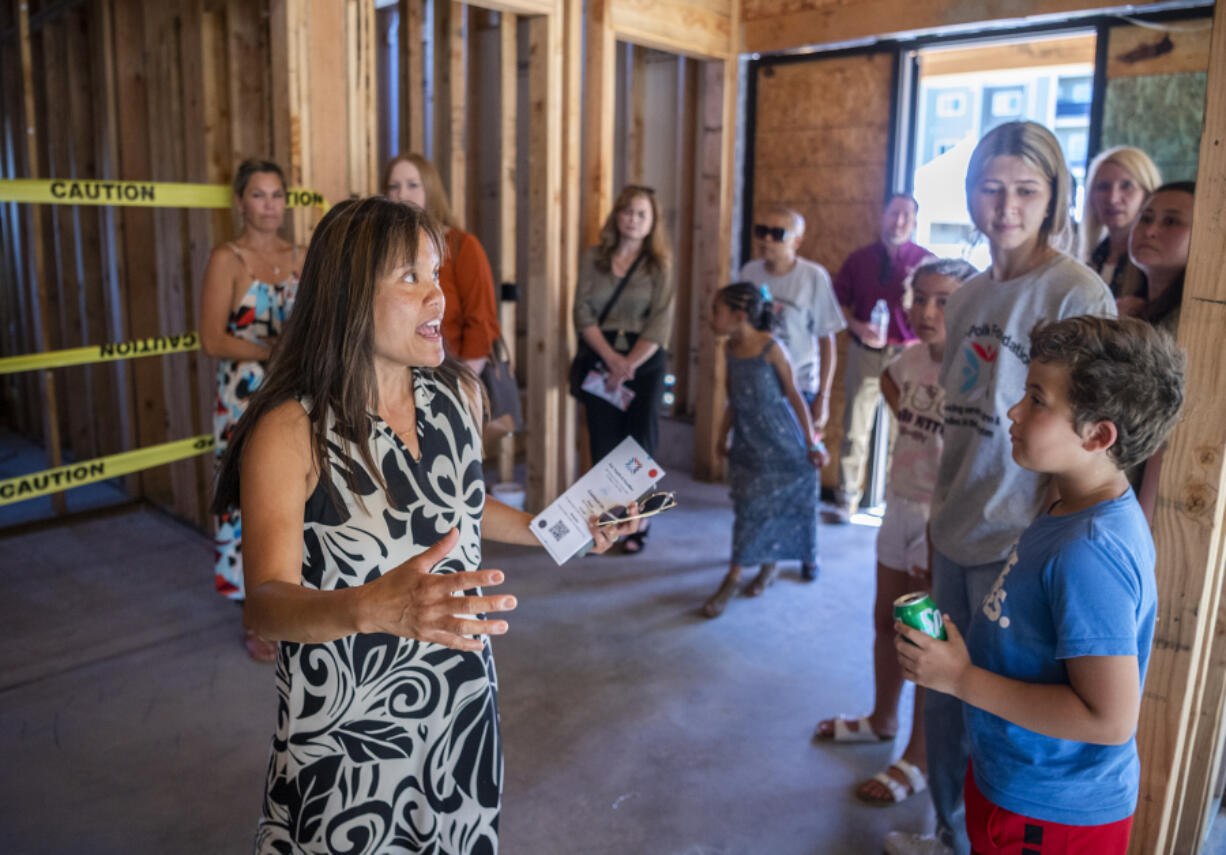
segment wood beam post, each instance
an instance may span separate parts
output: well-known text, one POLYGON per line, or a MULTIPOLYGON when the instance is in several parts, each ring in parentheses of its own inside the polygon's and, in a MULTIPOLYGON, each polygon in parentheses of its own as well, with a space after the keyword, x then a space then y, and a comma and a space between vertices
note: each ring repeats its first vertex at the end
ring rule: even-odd
POLYGON ((725 369, 722 350, 707 322, 714 292, 730 279, 730 246, 733 194, 732 186, 736 99, 736 60, 730 59, 703 62, 701 107, 702 117, 700 175, 698 181, 696 260, 698 275, 692 294, 699 312, 698 334, 698 385, 695 408, 695 447, 694 476, 701 480, 721 480, 724 475, 724 462, 717 452, 720 423, 725 404, 725 369))
POLYGON ((345 0, 345 75, 348 89, 344 94, 347 109, 348 127, 348 190, 351 195, 365 196, 375 192, 379 180, 377 111, 376 96, 376 48, 375 44, 376 12, 374 4, 368 0, 345 0))
POLYGON ((530 46, 529 97, 530 130, 529 221, 529 280, 525 286, 532 290, 528 326, 527 385, 529 392, 527 457, 529 464, 528 500, 530 508, 541 509, 564 489, 559 456, 567 345, 559 334, 564 296, 561 291, 560 262, 561 249, 562 89, 562 16, 556 13, 532 18, 529 23, 530 46))
MULTIPOLYGON (((306 0, 270 0, 270 44, 273 116, 273 148, 291 186, 304 186, 309 179, 312 150, 310 127, 310 60, 306 0)), ((309 236, 309 212, 304 208, 293 208, 291 212, 291 240, 305 244, 309 236)))
POLYGON ((424 125, 424 69, 425 65, 423 43, 424 0, 400 0, 399 5, 398 71, 399 79, 399 109, 400 113, 399 132, 399 153, 413 152, 424 153, 425 148, 424 125))
POLYGON ((560 114, 562 143, 561 182, 562 215, 560 241, 560 314, 561 350, 558 361, 564 366, 561 379, 559 438, 557 445, 561 483, 564 488, 574 482, 579 475, 576 448, 578 429, 578 409, 566 390, 566 366, 569 361, 569 343, 576 338, 572 311, 578 276, 578 261, 581 250, 580 233, 582 86, 583 0, 562 0, 560 7, 562 34, 560 68, 563 86, 560 114))
POLYGON ((588 5, 586 47, 584 156, 586 164, 583 182, 583 212, 581 238, 584 247, 598 243, 600 229, 613 204, 613 175, 615 119, 616 41, 612 25, 611 0, 590 0, 588 5))
MULTIPOLYGON (((22 101, 26 135, 25 144, 27 175, 32 178, 40 177, 39 146, 36 130, 34 88, 29 22, 29 3, 23 0, 18 1, 18 37, 23 93, 22 101)), ((39 350, 47 350, 51 341, 51 313, 48 308, 42 211, 37 207, 30 212, 30 256, 33 260, 31 268, 39 320, 39 350)), ((55 377, 51 370, 42 370, 40 374, 43 417, 43 437, 49 468, 62 466, 62 459, 55 377)), ((52 495, 53 507, 58 516, 66 513, 66 503, 63 491, 52 495)))
POLYGON ((646 94, 646 49, 636 45, 626 45, 630 52, 629 87, 629 98, 626 111, 627 121, 626 169, 627 183, 642 185, 645 181, 644 149, 646 126, 645 110, 646 94))
MULTIPOLYGON (((152 158, 149 132, 148 95, 149 84, 146 51, 146 15, 132 3, 114 2, 113 7, 113 37, 117 95, 115 120, 118 136, 117 156, 119 177, 152 177, 152 158)), ((121 208, 119 218, 124 266, 123 286, 128 323, 125 335, 132 337, 160 335, 156 301, 149 296, 156 293, 157 269, 151 248, 157 246, 152 208, 121 208)), ((133 385, 136 447, 144 447, 167 441, 166 426, 168 420, 163 385, 163 359, 141 359, 130 362, 133 385)), ((145 470, 139 474, 140 491, 145 498, 164 507, 174 507, 174 497, 169 468, 163 466, 145 470)))
POLYGON ((693 394, 695 390, 697 329, 702 322, 702 314, 693 297, 696 276, 694 232, 697 212, 696 179, 699 151, 697 147, 699 116, 699 61, 678 56, 679 98, 681 119, 676 160, 678 167, 676 179, 678 206, 677 248, 675 269, 677 318, 674 331, 675 413, 691 413, 694 409, 693 394))
POLYGON ((1226 657, 1226 639, 1220 628, 1226 523, 1226 425, 1221 416, 1226 394, 1226 373, 1221 370, 1220 342, 1226 323, 1226 246, 1220 238, 1226 228, 1226 0, 1216 0, 1192 235, 1178 339, 1189 355, 1184 417, 1170 439, 1165 453, 1154 526, 1157 553, 1158 617, 1137 735, 1141 759, 1141 788, 1130 853, 1199 852, 1206 825, 1204 810, 1211 809, 1212 787, 1219 756, 1212 753, 1222 728, 1223 662, 1226 657))
MULTIPOLYGON (((499 55, 500 114, 499 119, 499 183, 498 194, 499 216, 499 283, 517 281, 517 232, 516 211, 518 196, 517 178, 518 80, 518 15, 503 11, 499 21, 500 50, 499 55)), ((515 302, 503 301, 499 286, 499 324, 513 364, 517 350, 517 307, 515 302)), ((514 481, 515 436, 509 435, 499 441, 498 458, 499 481, 506 482, 514 481)))
POLYGON ((453 213, 461 228, 465 227, 466 172, 465 134, 466 92, 464 25, 467 8, 465 4, 448 0, 437 0, 434 7, 435 21, 434 131, 435 141, 433 161, 439 171, 450 201, 453 213))

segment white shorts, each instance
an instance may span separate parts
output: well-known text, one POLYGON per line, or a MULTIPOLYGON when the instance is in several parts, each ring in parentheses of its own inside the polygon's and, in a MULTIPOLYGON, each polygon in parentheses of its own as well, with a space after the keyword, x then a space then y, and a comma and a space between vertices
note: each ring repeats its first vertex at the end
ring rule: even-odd
POLYGON ((887 494, 886 509, 877 538, 877 561, 887 567, 907 572, 914 566, 927 568, 928 558, 927 528, 930 504, 907 499, 893 494, 887 494))

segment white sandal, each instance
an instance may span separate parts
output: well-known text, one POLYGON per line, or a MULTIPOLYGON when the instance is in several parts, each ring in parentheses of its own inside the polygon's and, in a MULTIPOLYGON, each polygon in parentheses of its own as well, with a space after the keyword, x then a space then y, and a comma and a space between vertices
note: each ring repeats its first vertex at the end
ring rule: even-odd
POLYGON ((878 806, 888 806, 897 804, 927 789, 926 775, 914 765, 900 758, 883 771, 875 774, 871 779, 883 785, 891 793, 892 799, 879 799, 865 796, 862 791, 863 784, 857 787, 856 795, 861 801, 878 806), (903 773, 910 785, 910 789, 889 774, 889 769, 896 769, 903 773))
POLYGON ((820 729, 821 723, 814 735, 815 741, 825 741, 837 743, 877 743, 894 740, 894 736, 884 737, 876 733, 872 727, 867 716, 863 716, 853 719, 842 716, 833 717, 832 734, 823 734, 820 729), (855 730, 848 726, 852 721, 856 724, 855 730))

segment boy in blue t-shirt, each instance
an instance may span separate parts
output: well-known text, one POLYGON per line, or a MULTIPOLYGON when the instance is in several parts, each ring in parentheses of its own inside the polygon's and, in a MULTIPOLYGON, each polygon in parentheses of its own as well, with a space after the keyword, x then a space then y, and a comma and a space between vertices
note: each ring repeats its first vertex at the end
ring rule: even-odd
POLYGON ((973 616, 965 643, 953 623, 946 621, 949 640, 942 643, 898 622, 896 648, 904 674, 918 684, 963 700, 972 756, 965 783, 967 832, 978 855, 1023 851, 1043 854, 1126 852, 1139 785, 1139 763, 1134 736, 1155 621, 1156 595, 1153 537, 1123 471, 1154 453, 1176 423, 1183 398, 1183 355, 1170 338, 1139 320, 1080 316, 1036 327, 1031 336, 1025 397, 1010 409, 1013 460, 1026 469, 1052 475, 1059 498, 1025 530, 988 595, 973 616))

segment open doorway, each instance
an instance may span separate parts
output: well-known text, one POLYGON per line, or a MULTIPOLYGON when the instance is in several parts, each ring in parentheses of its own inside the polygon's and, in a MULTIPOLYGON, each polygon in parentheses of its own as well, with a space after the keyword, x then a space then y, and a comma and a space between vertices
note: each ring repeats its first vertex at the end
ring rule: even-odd
POLYGON ((1091 30, 937 46, 919 50, 915 125, 913 189, 919 204, 915 241, 943 257, 964 257, 983 270, 989 262, 987 245, 978 238, 969 217, 962 188, 971 154, 978 140, 991 128, 1008 121, 1033 120, 1054 130, 1076 184, 1074 208, 1080 211, 1087 163, 1090 154, 1091 108, 1094 98, 1096 31, 1091 30))

